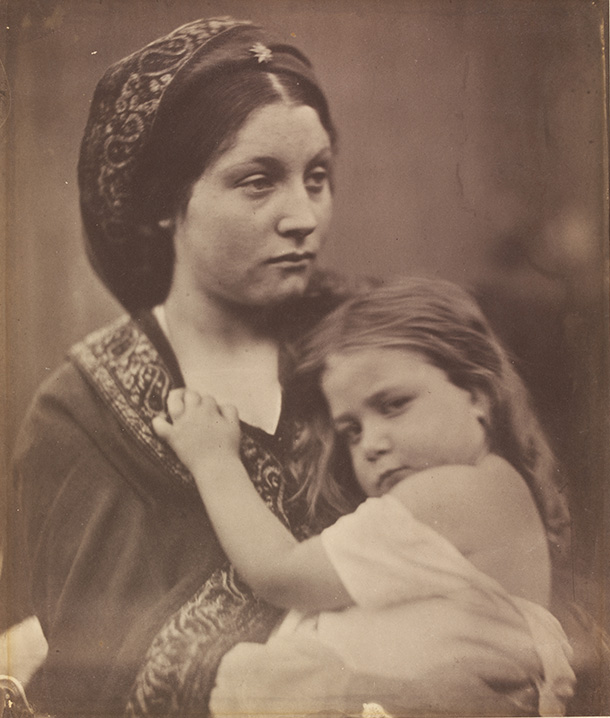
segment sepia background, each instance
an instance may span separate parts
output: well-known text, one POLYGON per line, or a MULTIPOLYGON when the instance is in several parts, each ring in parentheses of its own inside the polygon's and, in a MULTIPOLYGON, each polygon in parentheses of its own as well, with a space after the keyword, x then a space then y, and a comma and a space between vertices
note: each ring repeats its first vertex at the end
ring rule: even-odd
POLYGON ((433 274, 473 286, 487 314, 514 354, 565 469, 563 481, 572 507, 575 550, 575 596, 602 620, 607 614, 603 577, 609 577, 608 517, 608 267, 606 103, 603 51, 607 3, 587 0, 109 0, 8 0, 3 7, 2 41, 11 97, 3 130, 7 150, 7 252, 6 260, 8 400, 7 447, 11 448, 19 424, 38 384, 59 364, 71 344, 122 311, 89 269, 83 250, 76 181, 79 144, 94 86, 109 64, 181 24, 203 16, 229 15, 258 21, 307 52, 330 99, 340 145, 333 226, 324 257, 326 265, 352 275, 433 274))

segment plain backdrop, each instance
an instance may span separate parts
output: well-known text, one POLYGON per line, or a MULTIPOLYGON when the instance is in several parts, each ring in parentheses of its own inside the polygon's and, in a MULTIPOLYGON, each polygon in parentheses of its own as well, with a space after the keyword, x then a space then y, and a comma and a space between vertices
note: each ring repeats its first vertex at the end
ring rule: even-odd
POLYGON ((18 426, 37 386, 60 362, 72 343, 122 311, 89 269, 83 250, 76 183, 77 152, 95 84, 109 64, 181 24, 203 16, 229 15, 258 21, 309 54, 329 98, 340 142, 333 226, 324 255, 326 265, 350 274, 432 274, 474 286, 486 312, 515 355, 565 469, 563 482, 572 506, 577 563, 576 595, 603 618, 606 602, 602 578, 608 575, 608 362, 608 265, 606 104, 603 49, 607 3, 587 0, 128 0, 5 0, 1 6, 3 57, 9 80, 0 86, 0 114, 6 160, 6 244, 7 446, 12 447, 18 426))

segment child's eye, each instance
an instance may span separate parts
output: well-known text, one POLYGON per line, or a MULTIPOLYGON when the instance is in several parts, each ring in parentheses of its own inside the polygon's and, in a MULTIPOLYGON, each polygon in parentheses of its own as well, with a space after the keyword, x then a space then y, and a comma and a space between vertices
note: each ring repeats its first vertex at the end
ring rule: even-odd
POLYGON ((382 415, 392 415, 400 412, 407 408, 413 397, 403 396, 385 400, 380 407, 382 415))
POLYGON ((361 429, 359 425, 354 423, 355 424, 351 424, 343 425, 336 427, 336 431, 339 437, 345 441, 349 445, 353 445, 357 444, 360 438, 361 434, 361 429))
POLYGON ((320 193, 327 185, 329 178, 328 170, 323 167, 317 167, 306 176, 305 185, 308 191, 314 193, 320 193))

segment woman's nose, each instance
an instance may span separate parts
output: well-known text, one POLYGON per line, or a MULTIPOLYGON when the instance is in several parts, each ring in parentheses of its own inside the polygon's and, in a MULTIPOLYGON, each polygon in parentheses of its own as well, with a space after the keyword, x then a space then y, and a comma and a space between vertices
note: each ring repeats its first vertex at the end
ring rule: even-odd
POLYGON ((314 204, 305 186, 301 185, 300 187, 296 187, 287 192, 279 220, 277 226, 278 232, 283 236, 292 238, 298 241, 302 241, 317 228, 318 222, 314 204))

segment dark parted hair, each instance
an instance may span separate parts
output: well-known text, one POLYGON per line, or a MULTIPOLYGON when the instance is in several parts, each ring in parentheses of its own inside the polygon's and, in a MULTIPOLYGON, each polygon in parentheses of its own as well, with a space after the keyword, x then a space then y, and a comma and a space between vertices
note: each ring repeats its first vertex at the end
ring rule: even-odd
POLYGON ((149 284, 141 289, 146 292, 145 305, 152 306, 164 300, 169 289, 174 263, 174 252, 171 228, 159 228, 158 221, 169 218, 173 219, 186 210, 193 185, 218 155, 228 149, 239 130, 255 110, 279 102, 312 106, 318 113, 322 124, 333 140, 335 135, 326 105, 319 89, 289 73, 268 74, 246 69, 238 73, 225 74, 220 68, 212 77, 206 75, 205 82, 197 83, 197 77, 185 86, 171 104, 164 104, 159 111, 149 146, 139 165, 136 180, 140 185, 137 208, 138 223, 144 239, 142 244, 143 256, 133 269, 145 268, 149 284), (273 76, 281 86, 281 94, 273 80, 273 76))
POLYGON ((566 500, 557 487, 557 463, 532 406, 528 391, 515 369, 513 361, 496 336, 472 295, 449 281, 424 278, 403 278, 358 294, 349 299, 323 319, 302 343, 291 388, 305 415, 305 424, 296 447, 294 470, 303 477, 308 506, 313 513, 346 513, 363 497, 347 477, 348 450, 334 435, 321 384, 329 356, 353 353, 365 349, 402 349, 419 353, 433 365, 444 371, 451 382, 462 389, 481 392, 489 401, 490 411, 485 424, 490 450, 505 458, 523 476, 529 487, 545 525, 551 548, 562 552, 566 547, 569 519, 566 500))
POLYGON ((261 29, 249 23, 225 18, 191 22, 113 65, 98 84, 81 146, 79 173, 82 214, 90 261, 102 280, 119 301, 133 314, 163 302, 170 288, 174 263, 172 220, 185 210, 194 183, 217 156, 230 147, 237 133, 255 110, 271 104, 282 103, 312 106, 334 145, 336 138, 326 99, 315 77, 309 60, 296 47, 272 41, 261 29))

